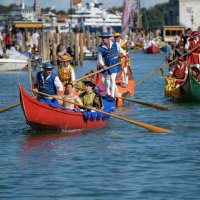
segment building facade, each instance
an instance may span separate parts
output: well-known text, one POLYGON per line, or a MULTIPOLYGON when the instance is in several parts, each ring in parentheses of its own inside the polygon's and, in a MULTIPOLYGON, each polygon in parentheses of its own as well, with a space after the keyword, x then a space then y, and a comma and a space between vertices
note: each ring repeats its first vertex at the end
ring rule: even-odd
POLYGON ((35 17, 38 19, 41 15, 41 9, 40 4, 40 0, 34 0, 34 5, 35 17))
POLYGON ((199 15, 200 7, 200 0, 169 0, 169 21, 170 25, 178 25, 183 26, 187 28, 191 28, 193 30, 200 30, 200 19, 199 15))

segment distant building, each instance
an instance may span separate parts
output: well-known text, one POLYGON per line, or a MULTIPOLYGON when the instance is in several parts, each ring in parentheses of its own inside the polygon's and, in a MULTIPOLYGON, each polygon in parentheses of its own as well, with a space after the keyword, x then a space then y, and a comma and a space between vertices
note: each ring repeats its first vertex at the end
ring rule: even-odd
POLYGON ((41 9, 40 4, 40 0, 34 0, 34 5, 35 17, 38 19, 41 15, 41 9))
POLYGON ((170 25, 176 25, 185 26, 186 28, 190 28, 193 30, 200 30, 200 19, 199 15, 200 7, 200 0, 169 0, 169 21, 170 25))

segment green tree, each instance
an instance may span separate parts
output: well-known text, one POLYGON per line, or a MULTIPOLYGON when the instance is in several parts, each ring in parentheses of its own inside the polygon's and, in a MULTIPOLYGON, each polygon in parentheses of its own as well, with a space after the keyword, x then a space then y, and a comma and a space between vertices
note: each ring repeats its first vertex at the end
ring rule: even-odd
POLYGON ((142 23, 144 28, 147 29, 153 29, 164 25, 168 25, 168 11, 169 5, 168 3, 164 3, 162 4, 158 4, 153 7, 152 7, 148 9, 145 8, 141 9, 142 15, 142 23))

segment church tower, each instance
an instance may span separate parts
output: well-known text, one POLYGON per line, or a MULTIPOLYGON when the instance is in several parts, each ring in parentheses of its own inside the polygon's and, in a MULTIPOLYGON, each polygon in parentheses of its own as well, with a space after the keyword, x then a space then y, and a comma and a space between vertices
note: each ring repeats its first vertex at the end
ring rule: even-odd
POLYGON ((41 9, 40 4, 40 0, 34 0, 34 5, 35 17, 38 19, 41 15, 41 9))

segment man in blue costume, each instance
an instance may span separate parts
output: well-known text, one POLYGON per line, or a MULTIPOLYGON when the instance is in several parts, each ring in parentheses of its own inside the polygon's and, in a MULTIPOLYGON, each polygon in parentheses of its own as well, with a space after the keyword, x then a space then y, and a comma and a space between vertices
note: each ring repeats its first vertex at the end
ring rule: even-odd
POLYGON ((106 71, 102 72, 102 82, 105 83, 106 81, 106 87, 107 93, 111 99, 114 99, 115 93, 118 93, 118 90, 115 82, 117 74, 120 70, 120 64, 112 68, 108 69, 108 67, 120 62, 118 58, 119 53, 120 54, 125 57, 126 62, 127 61, 129 60, 127 55, 125 51, 120 47, 119 43, 112 41, 109 38, 112 36, 108 33, 103 31, 102 35, 98 36, 102 38, 102 42, 98 47, 98 53, 97 55, 98 63, 100 66, 102 68, 106 71))
MULTIPOLYGON (((34 80, 34 85, 35 89, 33 91, 37 93, 37 91, 48 94, 49 95, 58 95, 58 97, 62 95, 63 87, 63 86, 59 78, 56 74, 52 72, 52 68, 53 68, 51 64, 49 63, 45 63, 43 66, 43 71, 38 72, 34 80)), ((41 95, 40 94, 38 100, 40 100, 41 95)), ((47 96, 46 98, 48 98, 47 96)), ((44 99, 43 97, 42 99, 44 99)))

